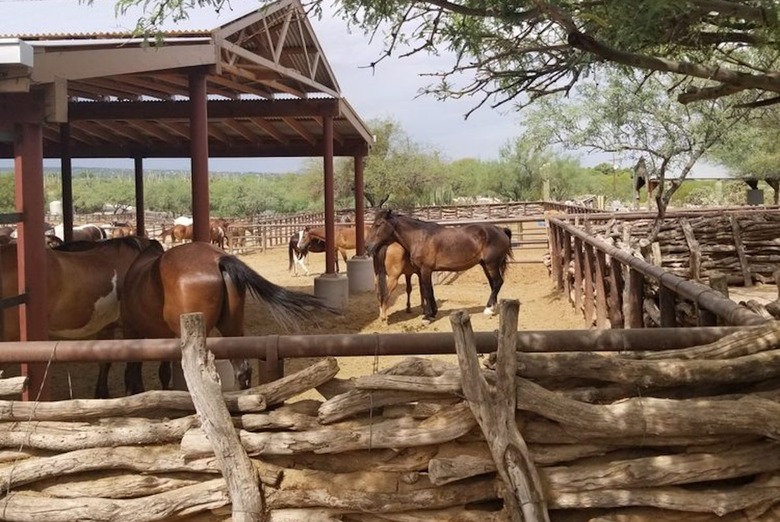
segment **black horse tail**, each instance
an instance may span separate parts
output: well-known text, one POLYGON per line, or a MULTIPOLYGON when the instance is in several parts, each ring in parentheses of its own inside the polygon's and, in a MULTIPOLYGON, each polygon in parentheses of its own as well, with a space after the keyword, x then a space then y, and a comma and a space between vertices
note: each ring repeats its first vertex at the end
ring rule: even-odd
POLYGON ((376 276, 378 295, 378 299, 381 305, 388 297, 387 284, 387 275, 385 263, 387 247, 387 245, 383 245, 376 250, 373 257, 374 272, 376 276))
POLYGON ((311 313, 322 311, 333 313, 340 313, 335 309, 329 307, 318 297, 305 293, 288 290, 265 279, 243 262, 234 256, 227 255, 220 258, 219 265, 221 272, 228 275, 240 292, 248 290, 256 298, 264 302, 268 305, 275 320, 287 330, 293 330, 301 320, 315 320, 311 313))
POLYGON ((505 233, 509 240, 508 247, 506 254, 503 258, 501 264, 499 268, 501 276, 503 278, 507 268, 509 260, 513 260, 514 258, 512 246, 512 232, 510 228, 504 228, 501 230, 505 233))

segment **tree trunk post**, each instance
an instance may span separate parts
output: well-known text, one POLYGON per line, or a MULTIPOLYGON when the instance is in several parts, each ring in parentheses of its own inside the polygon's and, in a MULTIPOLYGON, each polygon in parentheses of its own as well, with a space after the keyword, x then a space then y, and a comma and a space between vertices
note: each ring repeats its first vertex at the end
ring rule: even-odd
POLYGON ((482 375, 477 356, 475 340, 468 313, 464 311, 455 312, 450 316, 458 359, 462 374, 464 395, 485 436, 504 487, 505 510, 513 522, 549 522, 549 517, 540 479, 525 442, 517 428, 516 419, 517 384, 516 379, 517 357, 516 347, 519 300, 502 300, 499 304, 500 321, 497 350, 496 379, 495 387, 491 387, 482 375))
POLYGON ((222 397, 221 386, 215 366, 213 353, 206 350, 206 335, 202 313, 181 314, 180 321, 181 327, 182 365, 184 376, 194 404, 201 421, 201 428, 212 445, 223 475, 227 484, 232 503, 232 520, 239 522, 262 522, 266 520, 264 501, 258 475, 240 441, 222 397))

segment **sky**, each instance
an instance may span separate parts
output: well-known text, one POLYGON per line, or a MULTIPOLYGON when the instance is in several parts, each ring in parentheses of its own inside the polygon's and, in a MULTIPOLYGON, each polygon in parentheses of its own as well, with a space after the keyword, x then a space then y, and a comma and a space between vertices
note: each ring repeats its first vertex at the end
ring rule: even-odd
MULTIPOLYGON (((345 97, 364 121, 380 118, 396 120, 414 142, 440 151, 445 159, 477 158, 487 160, 497 158, 501 146, 519 136, 521 131, 518 114, 483 107, 464 120, 464 115, 478 103, 477 99, 437 101, 431 96, 418 97, 419 91, 434 80, 421 75, 444 69, 449 62, 447 57, 436 57, 422 54, 404 58, 393 57, 384 60, 373 70, 366 66, 382 55, 381 41, 372 41, 358 29, 349 30, 346 22, 332 14, 321 19, 312 18, 311 23, 345 97)), ((138 17, 114 18, 113 0, 95 0, 95 6, 77 6, 79 0, 0 0, 0 34, 31 32, 83 32, 98 29, 131 28, 138 17), (45 8, 52 16, 20 16, 31 8, 39 12, 45 8)), ((285 172, 298 170, 306 159, 211 159, 209 165, 211 171, 240 171, 285 172)), ((221 21, 231 20, 258 7, 258 0, 231 0, 232 11, 220 13, 217 19, 221 21)), ((148 158, 144 163, 147 169, 189 169, 189 159, 156 160, 148 158)), ((72 165, 88 167, 103 166, 133 168, 132 160, 74 160, 72 165)), ((214 12, 191 11, 189 24, 202 29, 208 24, 199 20, 214 20, 214 12)), ((46 160, 45 166, 59 167, 59 162, 46 160)))

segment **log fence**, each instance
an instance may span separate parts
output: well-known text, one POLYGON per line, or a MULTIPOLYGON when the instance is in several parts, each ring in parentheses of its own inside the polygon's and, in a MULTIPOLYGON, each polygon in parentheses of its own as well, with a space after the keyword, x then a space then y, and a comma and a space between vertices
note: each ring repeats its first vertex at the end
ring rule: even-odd
MULTIPOLYGON (((676 216, 683 233, 686 254, 690 264, 687 278, 668 268, 657 252, 664 248, 646 249, 655 264, 649 263, 641 253, 626 248, 630 234, 641 233, 648 223, 624 222, 620 231, 609 234, 598 233, 600 220, 609 229, 617 223, 614 216, 592 215, 596 223, 586 227, 554 217, 549 217, 550 263, 551 275, 559 290, 566 293, 576 309, 582 309, 586 323, 601 328, 615 327, 640 328, 654 324, 663 327, 672 327, 686 324, 679 317, 685 315, 695 318, 687 321, 703 326, 718 324, 737 325, 749 325, 762 323, 766 318, 734 302, 720 292, 700 282, 702 265, 701 253, 715 250, 706 239, 698 239, 693 235, 688 216, 702 217, 692 213, 676 216), (622 237, 623 249, 615 246, 618 236, 622 237)), ((780 213, 755 215, 761 219, 774 224, 769 244, 780 253, 780 213)), ((761 270, 746 269, 748 256, 743 249, 739 280, 743 281, 743 273, 757 273, 761 270)), ((737 221, 734 216, 723 217, 721 212, 716 219, 725 219, 731 230, 737 221)), ((589 223, 591 216, 586 216, 584 222, 589 223)), ((772 228, 760 226, 762 230, 772 228)), ((732 250, 741 249, 736 245, 732 250)))
MULTIPOLYGON (((3 483, 3 520, 113 520, 144 521, 184 519, 353 522, 609 520, 775 520, 780 513, 780 430, 777 387, 780 334, 778 322, 757 327, 545 332, 517 332, 517 302, 501 301, 499 332, 472 332, 465 312, 451 314, 453 334, 415 334, 422 337, 449 338, 447 349, 458 353, 460 366, 439 360, 408 358, 382 371, 347 381, 338 379, 338 362, 329 356, 281 379, 239 392, 199 391, 212 374, 202 336, 185 333, 182 340, 165 340, 188 359, 187 380, 194 392, 155 391, 116 399, 24 403, 0 400, 0 479, 3 483), (303 392, 317 390, 323 400, 294 400, 303 392), (230 481, 239 465, 253 480, 230 481), (475 353, 489 352, 481 369, 475 353), (210 400, 206 407, 194 395, 210 400)), ((235 356, 218 346, 222 339, 204 339, 217 357, 235 356)), ((76 342, 57 345, 57 356, 67 356, 76 342)), ((404 345, 409 334, 395 334, 395 342, 404 345)), ((312 341, 315 355, 321 338, 312 341)))

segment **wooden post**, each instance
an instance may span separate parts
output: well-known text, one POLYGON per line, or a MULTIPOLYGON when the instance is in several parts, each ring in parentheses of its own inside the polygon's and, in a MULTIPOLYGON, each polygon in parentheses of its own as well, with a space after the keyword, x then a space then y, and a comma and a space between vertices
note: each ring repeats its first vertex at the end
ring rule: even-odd
POLYGON ((496 379, 495 385, 491 386, 482 375, 477 355, 474 335, 468 313, 463 311, 455 312, 450 316, 459 364, 461 369, 463 393, 484 434, 504 487, 503 495, 505 511, 513 522, 548 522, 549 518, 540 479, 525 442, 517 427, 516 416, 517 385, 516 380, 517 356, 516 347, 519 300, 502 300, 499 304, 500 323, 497 348, 496 379))
POLYGON ((596 324, 597 328, 602 329, 606 328, 607 324, 607 310, 606 287, 605 281, 606 269, 606 257, 604 251, 598 250, 595 253, 596 257, 595 268, 595 282, 596 312, 596 324))
POLYGON ((676 314, 676 301, 674 292, 661 284, 659 291, 660 325, 662 327, 677 327, 676 314))
POLYGON ((610 286, 609 297, 609 313, 611 328, 616 329, 620 329, 624 328, 623 304, 623 288, 624 284, 623 277, 623 267, 615 258, 611 258, 609 273, 610 286))
POLYGON ((574 282, 574 299, 573 304, 576 312, 578 313, 582 304, 583 282, 583 263, 582 240, 579 238, 575 237, 574 242, 574 249, 573 254, 575 267, 574 282))
POLYGON ((201 428, 212 445, 224 478, 227 484, 232 503, 232 520, 239 522, 266 521, 265 508, 258 475, 240 441, 222 397, 220 381, 215 367, 213 354, 206 350, 206 334, 202 313, 182 314, 180 320, 181 330, 182 364, 185 379, 196 410, 201 420, 201 428))
POLYGON ((701 277, 701 256, 699 243, 695 238, 692 228, 687 218, 683 217, 679 221, 688 247, 690 256, 689 261, 690 278, 695 281, 699 281, 701 277))
POLYGON ((566 296, 568 300, 571 300, 572 280, 569 276, 569 269, 572 259, 572 238, 569 232, 564 231, 563 265, 562 267, 564 279, 564 284, 566 296))
POLYGON ((627 307, 626 315, 628 328, 644 328, 643 312, 644 292, 644 276, 638 271, 633 269, 629 269, 628 292, 628 300, 624 303, 627 307))
POLYGON ((744 284, 747 287, 753 286, 752 276, 749 267, 744 245, 741 234, 741 228, 738 221, 734 215, 730 215, 729 217, 737 255, 739 260, 740 268, 743 276, 744 284))
POLYGON ((593 324, 594 304, 594 289, 593 280, 594 264, 593 247, 589 244, 585 242, 584 247, 584 314, 586 325, 589 329, 593 324))

